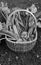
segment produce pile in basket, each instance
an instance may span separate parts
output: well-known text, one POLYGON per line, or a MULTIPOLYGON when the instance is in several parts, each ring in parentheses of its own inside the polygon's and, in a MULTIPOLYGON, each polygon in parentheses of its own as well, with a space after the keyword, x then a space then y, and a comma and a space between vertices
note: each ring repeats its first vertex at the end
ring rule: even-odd
POLYGON ((8 41, 17 42, 29 42, 33 41, 37 39, 37 27, 38 23, 37 22, 37 18, 36 18, 41 12, 37 15, 37 9, 33 3, 32 6, 26 9, 22 9, 18 7, 13 8, 10 10, 7 5, 7 2, 5 5, 2 1, 1 3, 0 10, 0 16, 3 16, 1 17, 0 18, 0 35, 3 34, 4 34, 6 39, 8 39, 8 41), (29 10, 30 8, 30 12, 29 10), (4 22, 3 20, 4 18, 4 22), (1 18, 2 18, 2 19, 1 20, 1 18))
POLYGON ((37 32, 36 27, 36 21, 35 21, 33 16, 28 12, 24 11, 26 10, 22 11, 21 10, 20 8, 19 10, 15 12, 14 10, 15 13, 14 14, 10 13, 13 15, 9 16, 9 18, 8 22, 9 20, 8 25, 8 30, 12 32, 14 32, 12 33, 16 35, 13 37, 15 37, 14 41, 15 40, 18 42, 23 42, 27 41, 25 42, 29 41, 33 41, 31 40, 35 39, 36 33, 37 32), (30 19, 33 18, 33 20, 30 19), (9 24, 10 23, 12 24, 9 24))

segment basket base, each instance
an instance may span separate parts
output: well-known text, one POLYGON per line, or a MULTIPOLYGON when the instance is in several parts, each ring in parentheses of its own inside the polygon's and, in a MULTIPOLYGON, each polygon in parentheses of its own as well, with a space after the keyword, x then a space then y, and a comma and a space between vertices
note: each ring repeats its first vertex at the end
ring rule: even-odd
POLYGON ((6 43, 9 48, 13 51, 18 52, 26 52, 32 50, 33 46, 34 47, 36 43, 36 41, 32 43, 26 44, 19 44, 11 43, 6 40, 6 43))

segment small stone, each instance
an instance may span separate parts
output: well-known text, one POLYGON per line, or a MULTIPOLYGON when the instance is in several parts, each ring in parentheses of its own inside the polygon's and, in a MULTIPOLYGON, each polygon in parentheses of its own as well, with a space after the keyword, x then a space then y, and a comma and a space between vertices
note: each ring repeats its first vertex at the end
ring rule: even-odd
POLYGON ((7 52, 4 53, 7 54, 7 52))
POLYGON ((39 58, 39 55, 37 53, 37 58, 39 58))
POLYGON ((18 60, 18 56, 16 56, 17 61, 18 60))

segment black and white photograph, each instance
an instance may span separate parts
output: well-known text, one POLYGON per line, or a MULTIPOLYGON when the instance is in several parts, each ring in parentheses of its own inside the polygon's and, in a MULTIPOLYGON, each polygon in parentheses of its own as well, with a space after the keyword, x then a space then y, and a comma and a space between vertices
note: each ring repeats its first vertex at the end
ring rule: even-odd
POLYGON ((41 65, 41 0, 0 0, 0 65, 41 65))

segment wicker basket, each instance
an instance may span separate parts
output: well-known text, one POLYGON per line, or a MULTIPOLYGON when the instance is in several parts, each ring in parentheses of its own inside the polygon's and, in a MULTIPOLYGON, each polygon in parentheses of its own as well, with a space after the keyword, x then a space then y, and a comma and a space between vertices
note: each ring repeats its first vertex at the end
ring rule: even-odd
POLYGON ((32 49, 36 43, 37 39, 37 35, 36 34, 36 39, 31 42, 20 42, 22 43, 18 42, 19 43, 13 42, 12 44, 12 40, 11 42, 7 37, 6 35, 6 43, 9 48, 14 51, 22 52, 26 52, 32 49))
MULTIPOLYGON (((22 42, 15 42, 11 40, 10 41, 8 37, 7 39, 7 36, 5 37, 7 45, 11 50, 16 51, 25 52, 31 50, 34 46, 36 42, 37 38, 37 30, 36 32, 36 38, 34 40, 29 42, 30 41, 22 42)), ((19 11, 26 11, 32 15, 34 17, 35 21, 35 28, 37 28, 36 24, 37 22, 36 17, 29 11, 22 9, 17 9, 17 10, 11 13, 9 17, 8 16, 8 21, 11 21, 9 19, 10 19, 12 15, 19 11)))

